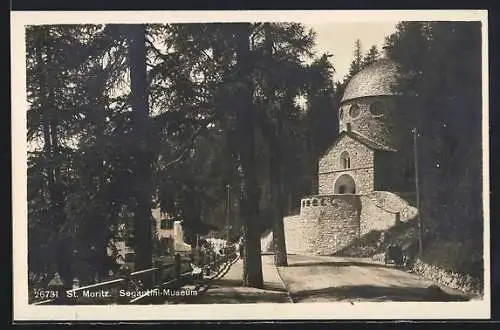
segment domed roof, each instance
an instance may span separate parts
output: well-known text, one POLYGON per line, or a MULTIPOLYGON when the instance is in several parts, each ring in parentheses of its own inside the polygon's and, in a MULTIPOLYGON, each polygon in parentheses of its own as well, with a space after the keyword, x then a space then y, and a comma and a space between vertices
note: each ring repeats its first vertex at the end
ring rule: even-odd
POLYGON ((365 68, 352 77, 347 85, 341 102, 357 98, 370 96, 391 95, 398 94, 393 91, 393 84, 396 83, 398 75, 398 66, 394 61, 387 59, 382 59, 365 68))

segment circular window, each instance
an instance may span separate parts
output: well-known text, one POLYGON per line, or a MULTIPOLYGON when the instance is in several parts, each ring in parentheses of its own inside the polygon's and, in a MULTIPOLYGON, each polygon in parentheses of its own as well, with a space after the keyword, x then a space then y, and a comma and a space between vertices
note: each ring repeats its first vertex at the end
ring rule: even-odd
POLYGON ((355 104, 351 106, 349 110, 349 114, 351 118, 355 118, 359 116, 360 112, 360 107, 356 104, 355 104))
POLYGON ((342 120, 344 116, 344 112, 343 108, 340 108, 339 113, 339 118, 342 120))
POLYGON ((379 101, 375 102, 370 105, 370 113, 375 116, 379 116, 383 115, 385 111, 385 107, 383 103, 379 101))

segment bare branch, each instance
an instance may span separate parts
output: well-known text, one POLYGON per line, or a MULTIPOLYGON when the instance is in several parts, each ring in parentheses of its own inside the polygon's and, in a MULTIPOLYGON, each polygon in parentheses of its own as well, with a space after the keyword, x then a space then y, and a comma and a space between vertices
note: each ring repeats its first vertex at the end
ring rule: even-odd
POLYGON ((146 42, 156 55, 161 58, 164 58, 168 55, 163 53, 153 44, 153 42, 148 38, 146 38, 146 42))
POLYGON ((164 169, 168 168, 183 160, 185 158, 189 151, 192 147, 198 134, 204 129, 206 129, 208 125, 212 122, 212 118, 203 121, 202 122, 201 126, 196 129, 192 134, 188 140, 187 144, 184 148, 183 150, 177 158, 167 163, 164 167, 164 169))
POLYGON ((190 147, 186 147, 180 155, 180 156, 166 164, 164 168, 166 168, 165 169, 170 167, 183 160, 187 154, 190 149, 190 147))

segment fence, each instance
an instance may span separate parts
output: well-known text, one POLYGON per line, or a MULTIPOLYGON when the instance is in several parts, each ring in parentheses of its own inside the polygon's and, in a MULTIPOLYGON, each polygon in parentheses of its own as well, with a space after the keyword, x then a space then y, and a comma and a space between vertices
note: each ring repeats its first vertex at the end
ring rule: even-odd
POLYGON ((222 265, 232 259, 234 255, 229 253, 222 255, 212 254, 196 255, 194 259, 188 258, 183 258, 177 253, 173 262, 168 263, 157 261, 155 267, 131 272, 127 272, 118 278, 69 290, 65 290, 61 287, 56 289, 57 297, 53 299, 49 299, 32 303, 34 305, 99 305, 122 304, 145 304, 164 303, 165 299, 159 299, 162 295, 160 290, 167 289, 177 289, 182 287, 191 282, 196 282, 192 272, 196 268, 201 269, 205 275, 218 271, 222 265), (201 266, 198 268, 193 262, 201 266))

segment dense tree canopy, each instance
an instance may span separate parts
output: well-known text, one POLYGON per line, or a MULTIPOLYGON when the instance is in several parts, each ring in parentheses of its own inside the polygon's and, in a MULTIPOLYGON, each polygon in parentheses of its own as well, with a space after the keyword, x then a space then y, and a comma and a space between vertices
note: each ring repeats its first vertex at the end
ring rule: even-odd
MULTIPOLYGON (((332 68, 325 56, 315 58, 313 52, 315 34, 296 23, 253 23, 245 27, 235 24, 221 24, 32 26, 27 28, 28 140, 31 146, 28 161, 30 271, 36 272, 60 272, 68 284, 76 273, 82 280, 104 276, 113 265, 113 258, 107 258, 107 249, 116 237, 125 237, 135 248, 143 267, 150 265, 151 244, 151 209, 157 207, 181 220, 187 241, 194 244, 196 234, 204 234, 211 230, 227 231, 225 216, 227 185, 231 199, 231 238, 235 240, 247 231, 247 239, 257 242, 264 231, 271 228, 282 231, 282 216, 291 198, 310 191, 310 164, 317 162, 318 152, 319 130, 325 132, 330 128, 321 117, 329 114, 325 108, 333 98, 332 68), (300 107, 296 101, 300 97, 307 99, 308 108, 300 107), (276 200, 280 201, 279 210, 274 209, 276 200), (314 61, 309 66, 303 59, 314 61)), ((255 256, 248 285, 259 286, 255 256)))
MULTIPOLYGON (((397 25, 396 32, 387 38, 385 48, 388 56, 401 64, 403 77, 396 88, 400 91, 413 96, 411 109, 417 116, 419 134, 418 141, 418 149, 420 169, 422 206, 421 211, 428 240, 426 258, 431 261, 444 253, 451 255, 448 261, 452 264, 457 260, 461 260, 465 263, 482 264, 482 147, 481 138, 482 134, 481 43, 481 27, 479 22, 403 22, 397 25), (471 256, 467 262, 459 254, 471 256)), ((459 267, 473 269, 465 265, 455 265, 459 267)))

